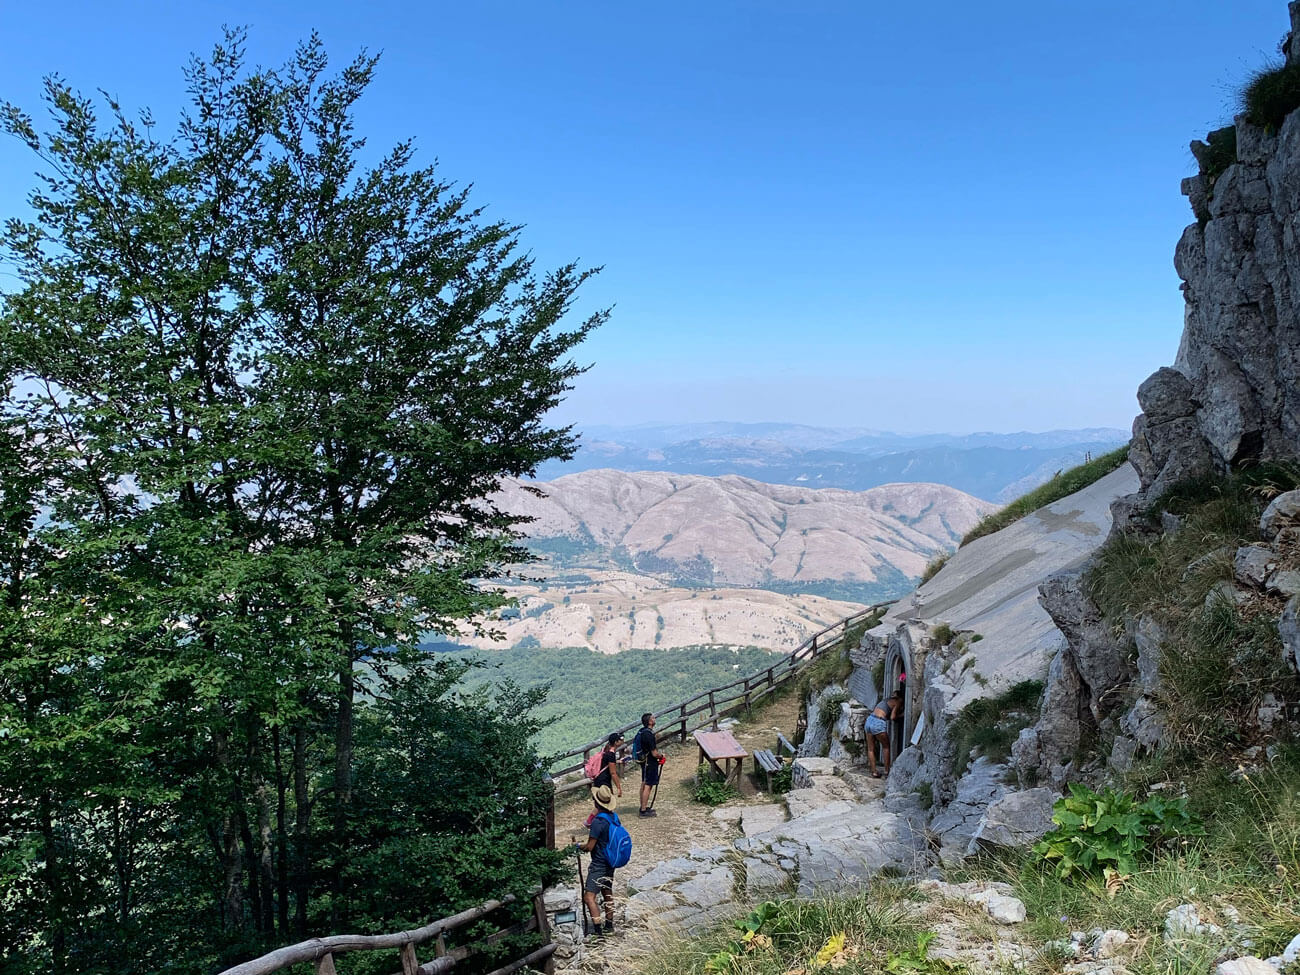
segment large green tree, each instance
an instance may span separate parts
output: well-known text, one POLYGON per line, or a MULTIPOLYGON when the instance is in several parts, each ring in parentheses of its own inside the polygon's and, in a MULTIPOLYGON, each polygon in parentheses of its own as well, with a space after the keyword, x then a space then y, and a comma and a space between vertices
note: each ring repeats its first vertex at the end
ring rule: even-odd
MULTIPOLYGON (((166 137, 147 114, 134 119, 110 100, 102 111, 55 78, 46 83, 52 129, 43 135, 25 112, 5 105, 4 123, 42 162, 28 217, 6 222, 2 245, 22 284, 2 296, 0 342, 6 395, 0 424, 0 636, 0 813, 6 828, 0 857, 6 964, 45 970, 153 970, 239 956, 274 940, 356 920, 382 923, 352 879, 383 804, 357 787, 357 766, 415 746, 355 730, 398 727, 370 715, 389 678, 426 670, 414 651, 420 633, 446 631, 501 604, 502 594, 483 584, 525 554, 515 543, 517 522, 487 500, 503 476, 520 476, 574 448, 570 430, 547 425, 545 417, 581 370, 568 356, 605 313, 562 327, 587 272, 570 265, 542 275, 518 248, 519 228, 487 219, 462 190, 415 164, 411 144, 374 154, 354 129, 354 111, 376 65, 364 55, 333 75, 314 37, 279 71, 248 70, 238 31, 185 71, 190 107, 166 137)), ((456 739, 441 728, 433 748, 456 739)))

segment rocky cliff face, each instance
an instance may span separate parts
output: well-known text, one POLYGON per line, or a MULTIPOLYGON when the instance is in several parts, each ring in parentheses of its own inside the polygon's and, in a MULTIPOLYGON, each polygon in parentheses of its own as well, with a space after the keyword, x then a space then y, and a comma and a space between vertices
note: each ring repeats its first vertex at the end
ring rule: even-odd
MULTIPOLYGON (((1159 369, 1140 386, 1129 466, 1080 493, 962 549, 933 580, 897 606, 856 652, 849 690, 869 705, 878 693, 905 689, 907 702, 887 795, 932 797, 931 845, 946 860, 1009 836, 1022 843, 1045 830, 1053 799, 1068 781, 1102 776, 1159 745, 1165 732, 1160 659, 1169 638, 1157 616, 1136 613, 1121 628, 1104 618, 1083 582, 1097 550, 1111 532, 1179 532, 1181 519, 1166 512, 1159 527, 1131 517, 1181 481, 1211 473, 1226 474, 1256 462, 1300 460, 1300 109, 1269 131, 1241 116, 1231 131, 1212 134, 1215 147, 1193 144, 1202 172, 1183 183, 1197 221, 1185 230, 1174 256, 1186 301, 1184 333, 1173 366, 1159 369), (1221 151, 1235 139, 1235 157, 1221 151)), ((1300 490, 1277 497, 1259 525, 1259 538, 1216 555, 1232 562, 1231 579, 1220 579, 1205 597, 1277 617, 1281 649, 1290 662, 1300 656, 1300 490)), ((1282 719, 1283 705, 1266 693, 1245 721, 1261 731, 1282 719)), ((1293 31, 1284 46, 1290 64, 1300 53, 1300 1, 1290 4, 1293 31)))
MULTIPOLYGON (((1142 414, 1136 419, 1131 457, 1147 495, 1154 498, 1179 479, 1211 469, 1225 471, 1248 461, 1300 458, 1300 232, 1300 112, 1293 112, 1274 133, 1239 116, 1231 133, 1215 133, 1221 143, 1235 134, 1236 161, 1217 173, 1213 154, 1205 143, 1192 144, 1202 170, 1182 184, 1198 220, 1185 230, 1175 252, 1175 266, 1184 283, 1185 328, 1173 368, 1161 368, 1137 391, 1142 414)), ((1292 37, 1300 30, 1300 4, 1291 3, 1292 37)), ((1300 57, 1300 45, 1284 43, 1289 62, 1300 57)))

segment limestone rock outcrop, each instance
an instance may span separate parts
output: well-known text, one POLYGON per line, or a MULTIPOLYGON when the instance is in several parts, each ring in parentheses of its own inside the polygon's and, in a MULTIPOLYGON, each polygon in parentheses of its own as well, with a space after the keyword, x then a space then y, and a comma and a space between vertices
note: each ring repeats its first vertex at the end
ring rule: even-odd
MULTIPOLYGON (((1148 497, 1154 497, 1179 480, 1212 469, 1224 471, 1248 461, 1300 458, 1300 287, 1300 240, 1300 112, 1292 112, 1274 133, 1240 116, 1235 121, 1236 162, 1216 173, 1204 143, 1192 144, 1202 169, 1182 185, 1198 219, 1185 230, 1175 252, 1175 267, 1182 281, 1185 300, 1184 332, 1173 368, 1158 369, 1138 390, 1142 414, 1135 421, 1130 455, 1148 497)), ((1300 6, 1291 4, 1293 36, 1300 27, 1300 6)), ((1287 43, 1288 62, 1300 57, 1300 45, 1287 43)))

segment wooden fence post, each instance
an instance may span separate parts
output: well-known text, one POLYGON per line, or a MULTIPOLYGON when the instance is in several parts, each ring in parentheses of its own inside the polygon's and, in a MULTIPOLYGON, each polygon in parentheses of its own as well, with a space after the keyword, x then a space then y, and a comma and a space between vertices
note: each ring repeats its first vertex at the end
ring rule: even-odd
POLYGON ((714 690, 710 690, 708 695, 710 711, 711 727, 713 731, 718 731, 718 716, 714 690))
POLYGON ((548 772, 542 771, 543 781, 546 792, 546 802, 543 826, 544 834, 542 838, 544 847, 549 850, 555 850, 555 787, 553 779, 548 772))
POLYGON ((332 954, 328 952, 316 960, 315 965, 315 971, 316 975, 337 975, 332 954))
POLYGON ((419 965, 416 955, 415 947, 413 943, 407 942, 401 949, 401 957, 402 975, 418 975, 419 965))

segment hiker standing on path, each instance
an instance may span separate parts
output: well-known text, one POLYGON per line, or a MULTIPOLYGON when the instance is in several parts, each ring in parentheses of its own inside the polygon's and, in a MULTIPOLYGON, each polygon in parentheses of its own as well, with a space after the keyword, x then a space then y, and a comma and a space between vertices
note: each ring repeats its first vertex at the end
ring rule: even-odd
POLYGON ((607 783, 596 788, 592 792, 595 808, 595 813, 589 824, 589 836, 585 843, 577 844, 577 851, 591 853, 591 859, 582 895, 594 928, 592 933, 599 937, 613 932, 613 883, 614 869, 607 860, 605 854, 606 843, 611 823, 602 813, 613 814, 613 792, 607 783), (601 892, 604 905, 604 917, 602 926, 601 909, 596 896, 597 892, 601 892))
POLYGON ((621 779, 619 773, 618 751, 624 740, 623 734, 618 733, 611 733, 608 738, 601 755, 601 770, 592 782, 593 789, 602 786, 615 788, 618 796, 622 797, 621 779))
POLYGON ((889 723, 896 719, 902 703, 901 697, 895 692, 883 702, 878 702, 866 719, 865 728, 867 735, 867 755, 871 775, 875 778, 880 778, 881 774, 877 769, 875 751, 876 743, 881 744, 885 776, 889 773, 891 766, 891 756, 889 732, 889 723))
POLYGON ((642 772, 642 783, 640 793, 640 817, 650 817, 658 815, 650 806, 650 797, 653 788, 658 785, 662 766, 666 761, 666 757, 657 748, 657 738, 653 730, 656 720, 652 713, 646 712, 641 717, 642 727, 638 732, 634 744, 634 752, 639 755, 642 772))

